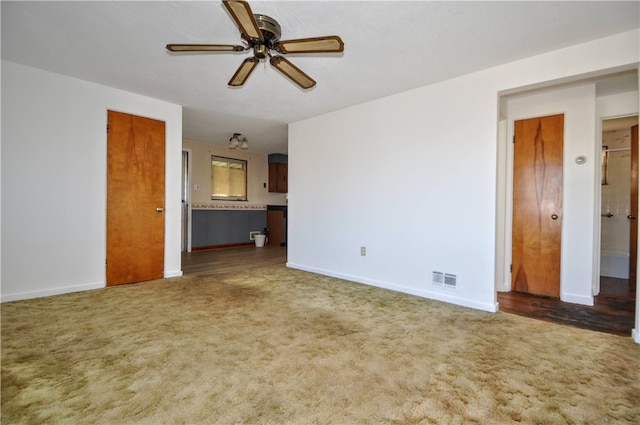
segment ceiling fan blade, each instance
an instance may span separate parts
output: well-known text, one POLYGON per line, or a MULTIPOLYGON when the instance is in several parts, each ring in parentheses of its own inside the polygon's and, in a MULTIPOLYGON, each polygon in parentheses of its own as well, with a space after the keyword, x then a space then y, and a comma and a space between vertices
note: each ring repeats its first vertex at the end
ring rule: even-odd
POLYGON ((282 73, 302 88, 307 89, 312 87, 316 85, 315 81, 285 58, 280 56, 272 56, 270 60, 271 65, 278 69, 282 73))
POLYGON ((240 51, 244 51, 245 47, 237 45, 230 45, 208 44, 167 44, 166 48, 170 51, 175 52, 217 52, 240 51))
POLYGON ((242 86, 250 75, 259 62, 258 58, 252 57, 244 60, 231 79, 227 85, 234 86, 242 86))
POLYGON ((275 46, 276 50, 282 53, 321 53, 344 52, 344 44, 339 36, 327 36, 325 37, 319 37, 298 39, 286 40, 278 42, 275 46))
POLYGON ((241 32, 251 40, 255 41, 259 41, 263 40, 263 35, 259 28, 256 20, 249 5, 246 1, 234 0, 223 0, 224 5, 232 16, 239 28, 241 32))

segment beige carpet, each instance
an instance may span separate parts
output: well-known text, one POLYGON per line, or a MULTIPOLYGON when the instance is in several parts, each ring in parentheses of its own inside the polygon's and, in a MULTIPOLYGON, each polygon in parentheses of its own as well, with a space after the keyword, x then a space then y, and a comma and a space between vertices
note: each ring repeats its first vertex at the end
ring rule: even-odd
POLYGON ((176 278, 13 303, 2 304, 2 424, 511 424, 640 424, 640 347, 627 338, 561 326, 503 313, 487 313, 280 267, 226 275, 176 278))

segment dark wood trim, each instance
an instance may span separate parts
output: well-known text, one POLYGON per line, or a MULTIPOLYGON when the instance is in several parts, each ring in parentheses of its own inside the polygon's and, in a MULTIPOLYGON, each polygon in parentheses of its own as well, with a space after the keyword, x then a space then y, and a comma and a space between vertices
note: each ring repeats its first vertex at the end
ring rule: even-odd
POLYGON ((204 246, 196 247, 192 247, 192 251, 199 251, 212 250, 223 249, 239 247, 244 246, 251 246, 255 244, 254 242, 243 242, 241 243, 224 244, 220 245, 204 246))

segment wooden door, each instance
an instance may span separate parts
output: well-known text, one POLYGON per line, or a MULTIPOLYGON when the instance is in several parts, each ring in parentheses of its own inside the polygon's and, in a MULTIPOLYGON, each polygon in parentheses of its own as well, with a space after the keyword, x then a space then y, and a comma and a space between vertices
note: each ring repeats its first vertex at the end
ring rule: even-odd
POLYGON ((285 244, 285 227, 284 210, 267 210, 267 225, 269 233, 269 244, 272 244, 274 246, 280 246, 285 244))
POLYGON ((631 289, 636 289, 637 269, 637 257, 638 253, 637 248, 638 226, 638 180, 639 176, 638 171, 638 125, 631 127, 631 162, 630 185, 631 190, 630 197, 630 211, 628 217, 630 224, 630 240, 629 273, 629 285, 631 289))
POLYGON ((561 245, 563 172, 563 144, 564 114, 515 121, 514 154, 513 210, 512 245, 512 289, 516 291, 559 298, 560 288, 561 245))
POLYGON ((164 210, 165 188, 165 122, 117 112, 108 111, 107 163, 107 253, 106 278, 107 286, 162 278, 164 271, 164 210))

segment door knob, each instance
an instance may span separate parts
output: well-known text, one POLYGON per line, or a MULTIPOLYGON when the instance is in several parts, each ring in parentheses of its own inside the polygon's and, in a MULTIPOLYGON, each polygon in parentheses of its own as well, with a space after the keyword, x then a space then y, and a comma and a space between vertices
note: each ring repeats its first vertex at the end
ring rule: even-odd
POLYGON ((551 216, 552 220, 556 220, 558 219, 558 215, 556 214, 552 214, 551 216))
POLYGON ((163 212, 163 208, 161 207, 157 207, 156 210, 158 212, 163 212))
POLYGON ((629 215, 628 214, 627 219, 631 220, 635 220, 637 217, 634 215, 629 215))

